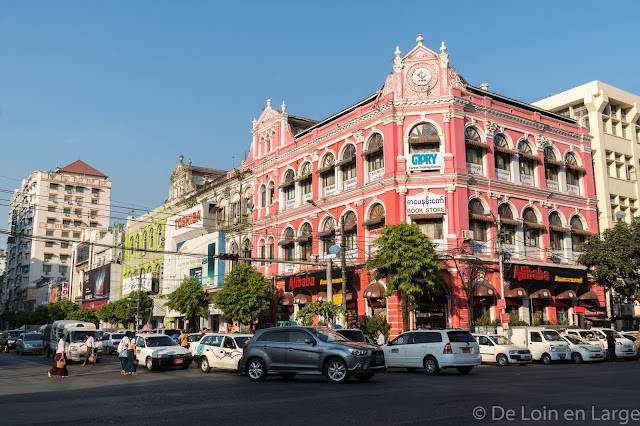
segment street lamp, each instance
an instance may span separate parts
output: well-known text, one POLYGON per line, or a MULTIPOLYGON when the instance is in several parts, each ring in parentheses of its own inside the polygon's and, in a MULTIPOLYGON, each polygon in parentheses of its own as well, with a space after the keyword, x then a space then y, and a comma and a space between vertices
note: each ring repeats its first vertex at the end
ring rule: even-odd
MULTIPOLYGON (((341 241, 340 246, 341 264, 342 286, 342 307, 345 313, 345 317, 343 320, 343 326, 346 326, 346 257, 345 252, 346 246, 345 242, 344 219, 342 216, 340 219, 341 241)), ((327 269, 327 275, 328 279, 327 288, 327 298, 332 301, 332 283, 329 278, 330 276, 329 270, 332 265, 331 259, 329 259, 327 269)), ((317 205, 315 201, 311 200, 307 200, 308 203, 330 215, 330 213, 321 207, 317 205)))

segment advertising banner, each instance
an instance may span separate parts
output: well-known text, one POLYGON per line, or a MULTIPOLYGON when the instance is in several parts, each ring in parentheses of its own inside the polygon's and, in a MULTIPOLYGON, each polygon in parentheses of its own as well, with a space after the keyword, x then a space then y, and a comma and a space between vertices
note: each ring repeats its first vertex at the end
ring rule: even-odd
POLYGON ((505 275, 505 279, 512 283, 531 284, 551 284, 558 285, 562 284, 577 285, 585 285, 588 283, 587 278, 587 270, 576 268, 563 268, 534 265, 528 265, 515 263, 511 263, 506 265, 505 275))
POLYGON ((446 214, 445 201, 445 196, 428 192, 424 192, 414 196, 407 196, 406 201, 406 210, 408 215, 421 214, 446 214))
MULTIPOLYGON (((327 282, 325 269, 306 272, 307 273, 288 276, 284 278, 285 284, 285 290, 286 292, 301 290, 326 289, 327 282)), ((340 269, 332 269, 332 282, 334 286, 342 285, 342 274, 340 269)), ((354 270, 347 270, 346 272, 347 286, 352 286, 354 282, 355 274, 354 270)))
POLYGON ((407 171, 416 171, 437 170, 442 167, 442 154, 439 152, 431 152, 429 153, 421 153, 409 154, 407 162, 407 171))
POLYGON ((87 301, 90 300, 99 300, 108 298, 110 289, 110 274, 111 264, 107 264, 89 271, 84 274, 83 289, 83 300, 87 301))
POLYGON ((124 296, 134 291, 138 291, 139 288, 142 291, 148 292, 152 291, 152 274, 150 273, 140 275, 129 278, 128 277, 123 279, 122 288, 122 295, 124 296))

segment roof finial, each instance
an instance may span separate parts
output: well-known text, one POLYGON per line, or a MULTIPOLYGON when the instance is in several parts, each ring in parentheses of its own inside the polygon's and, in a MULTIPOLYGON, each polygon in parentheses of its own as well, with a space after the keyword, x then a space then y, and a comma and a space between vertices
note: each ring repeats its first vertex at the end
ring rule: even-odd
POLYGON ((422 34, 418 34, 416 40, 417 44, 421 46, 424 39, 423 38, 422 34))
POLYGON ((395 51, 394 53, 396 57, 396 58, 400 58, 401 54, 401 52, 399 48, 399 46, 397 46, 395 51))
POLYGON ((181 154, 179 157, 179 162, 182 163, 184 158, 185 157, 181 154))
POLYGON ((284 101, 283 100, 281 107, 283 113, 286 112, 286 105, 284 101))
POLYGON ((447 47, 445 45, 444 41, 442 41, 440 49, 440 51, 442 54, 446 53, 447 49, 447 47))
POLYGON ((192 162, 190 158, 189 159, 187 165, 190 166, 191 166, 192 162))
POLYGON ((271 105, 271 101, 272 103, 271 99, 267 99, 267 107, 269 107, 270 109, 271 105))

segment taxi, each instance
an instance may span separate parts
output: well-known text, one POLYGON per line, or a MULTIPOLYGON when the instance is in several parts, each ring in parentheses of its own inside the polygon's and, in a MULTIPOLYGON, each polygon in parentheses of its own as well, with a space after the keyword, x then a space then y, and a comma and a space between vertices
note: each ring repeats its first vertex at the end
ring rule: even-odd
POLYGON ((210 372, 212 368, 216 368, 230 370, 238 370, 238 363, 243 353, 243 347, 246 342, 254 336, 250 334, 242 334, 210 333, 206 333, 199 342, 195 350, 194 359, 204 373, 210 372))

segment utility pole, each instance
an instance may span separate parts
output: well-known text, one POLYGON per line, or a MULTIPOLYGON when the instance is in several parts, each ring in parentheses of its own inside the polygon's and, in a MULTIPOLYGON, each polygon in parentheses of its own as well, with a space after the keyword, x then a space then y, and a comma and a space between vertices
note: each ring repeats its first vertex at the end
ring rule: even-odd
POLYGON ((346 239, 344 227, 344 215, 340 219, 341 241, 340 249, 341 255, 341 262, 342 284, 342 309, 345 310, 342 327, 346 327, 347 323, 347 313, 346 290, 346 239))
MULTIPOLYGON (((503 242, 504 236, 502 232, 500 217, 498 214, 497 219, 498 242, 499 270, 499 274, 501 290, 501 298, 505 303, 505 308, 501 309, 500 313, 502 314, 506 312, 505 286, 504 285, 504 276, 503 255, 504 257, 503 242)), ((500 318, 500 324, 502 324, 502 318, 500 318)))
POLYGON ((138 331, 139 327, 140 306, 141 302, 141 286, 142 268, 140 269, 139 280, 138 289, 137 306, 136 319, 135 330, 138 331))
MULTIPOLYGON (((333 263, 331 258, 330 257, 326 263, 326 268, 327 290, 327 301, 332 302, 333 300, 333 292, 332 273, 333 263)), ((331 327, 330 321, 328 321, 328 322, 331 327)), ((326 319, 329 320, 329 318, 326 319)))

